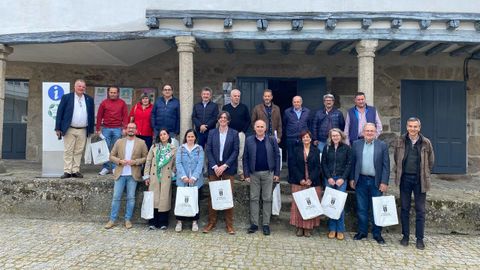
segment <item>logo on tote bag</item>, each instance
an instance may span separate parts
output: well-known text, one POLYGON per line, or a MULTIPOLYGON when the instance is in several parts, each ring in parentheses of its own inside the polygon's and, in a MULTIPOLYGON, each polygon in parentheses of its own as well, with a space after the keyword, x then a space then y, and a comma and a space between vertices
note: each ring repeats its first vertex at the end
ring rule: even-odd
POLYGON ((308 196, 306 199, 306 202, 309 207, 311 204, 311 200, 308 196))
POLYGON ((189 196, 186 196, 184 197, 184 201, 187 205, 189 201, 189 196))
POLYGON ((336 198, 334 197, 332 197, 330 203, 332 205, 334 205, 336 201, 336 198))
POLYGON ((385 212, 385 214, 388 210, 387 205, 383 205, 383 212, 385 212))
POLYGON ((224 192, 223 189, 219 189, 219 196, 223 197, 224 196, 224 192))

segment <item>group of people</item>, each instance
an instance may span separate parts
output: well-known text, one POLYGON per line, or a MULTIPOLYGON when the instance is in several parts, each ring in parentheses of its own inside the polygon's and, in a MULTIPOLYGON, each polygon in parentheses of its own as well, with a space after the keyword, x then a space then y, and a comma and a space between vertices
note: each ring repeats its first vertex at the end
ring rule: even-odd
MULTIPOLYGON (((273 187, 279 181, 281 158, 279 144, 285 137, 288 171, 288 180, 292 193, 313 187, 320 199, 325 186, 345 192, 348 185, 355 190, 358 222, 358 231, 353 239, 360 240, 367 237, 370 219, 373 238, 380 244, 385 243, 380 228, 374 224, 372 213, 372 197, 380 196, 387 191, 390 177, 390 161, 387 143, 377 139, 383 128, 376 107, 366 105, 365 94, 360 92, 355 95, 355 106, 348 110, 346 118, 334 105, 336 99, 331 93, 323 96, 324 107, 313 115, 309 109, 302 106, 302 98, 296 95, 292 100, 292 106, 284 111, 283 120, 279 107, 272 102, 274 93, 269 89, 264 90, 262 103, 255 106, 250 114, 246 105, 240 102, 241 93, 237 88, 231 91, 231 102, 220 109, 212 100, 212 90, 207 87, 201 88, 201 101, 194 106, 192 116, 194 128, 185 132, 182 145, 172 143, 172 139, 179 135, 180 103, 173 95, 173 87, 168 84, 162 87, 162 95, 153 106, 147 94, 142 95, 139 103, 133 106, 128 115, 126 103, 118 98, 118 87, 108 87, 108 98, 101 103, 97 114, 96 131, 104 135, 111 150, 110 163, 104 165, 100 174, 113 173, 115 181, 110 219, 105 228, 112 228, 117 220, 121 196, 126 188, 127 200, 124 227, 131 228, 137 182, 143 181, 154 194, 154 218, 149 221, 150 229, 167 229, 172 193, 172 172, 176 172, 176 186, 195 186, 200 190, 204 183, 204 166, 206 158, 208 181, 230 180, 233 189, 233 180, 236 175, 250 184, 250 226, 247 233, 254 233, 261 228, 264 235, 269 235, 273 187), (254 133, 247 137, 246 133, 252 124, 254 133), (260 208, 262 208, 262 222, 260 223, 260 208)), ((400 136, 394 144, 394 182, 400 186, 401 203, 402 245, 409 245, 409 217, 412 192, 415 199, 417 248, 423 249, 426 192, 430 189, 430 174, 434 160, 433 148, 430 140, 420 133, 421 124, 418 118, 412 117, 407 120, 407 133, 400 136)), ((76 80, 73 93, 63 96, 58 109, 56 127, 57 136, 65 138, 65 161, 63 178, 82 176, 79 170, 81 156, 86 138, 94 130, 93 99, 84 93, 86 87, 84 80, 76 80)), ((312 230, 320 224, 320 217, 304 221, 293 199, 291 209, 290 224, 296 227, 296 235, 310 237, 312 230)), ((328 223, 328 238, 341 240, 345 238, 344 212, 338 220, 330 219, 328 223)), ((193 217, 176 217, 176 232, 182 231, 184 222, 191 221, 193 231, 199 231, 199 214, 193 217)), ((207 225, 202 229, 205 234, 216 228, 217 215, 209 200, 207 225)), ((233 208, 224 211, 226 230, 229 234, 235 234, 233 223, 233 208)))

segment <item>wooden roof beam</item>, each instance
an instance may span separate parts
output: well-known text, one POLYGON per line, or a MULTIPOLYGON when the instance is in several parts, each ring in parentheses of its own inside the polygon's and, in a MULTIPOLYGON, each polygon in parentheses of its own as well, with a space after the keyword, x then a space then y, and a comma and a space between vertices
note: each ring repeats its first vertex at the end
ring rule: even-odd
POLYGON ((334 55, 341 51, 342 50, 352 45, 355 41, 340 41, 331 47, 327 52, 328 55, 334 55))
POLYGON ((261 41, 258 41, 254 42, 256 52, 261 55, 266 53, 266 49, 264 43, 261 41))
POLYGON ((290 53, 291 43, 291 42, 282 41, 281 44, 281 53, 284 55, 288 55, 290 53))
POLYGON ((420 49, 430 44, 429 42, 415 42, 406 48, 401 51, 400 54, 402 56, 407 56, 412 54, 419 49, 420 49))
POLYGON ((322 42, 320 41, 311 41, 308 46, 305 52, 308 55, 314 55, 317 48, 322 42))
POLYGON ((465 45, 450 52, 449 55, 453 57, 458 56, 469 53, 469 49, 470 50, 477 46, 477 44, 467 44, 469 45, 465 45))
POLYGON ((224 43, 225 49, 228 54, 233 54, 235 50, 234 49, 233 42, 230 40, 225 40, 224 43))
POLYGON ((426 56, 432 56, 442 52, 446 49, 452 45, 449 43, 440 43, 427 50, 425 53, 426 56))
POLYGON ((403 41, 392 41, 386 45, 382 48, 378 50, 377 55, 382 56, 386 55, 388 53, 402 44, 403 44, 403 41))
POLYGON ((211 49, 206 41, 201 39, 197 39, 197 42, 200 48, 206 53, 210 53, 211 51, 211 49))

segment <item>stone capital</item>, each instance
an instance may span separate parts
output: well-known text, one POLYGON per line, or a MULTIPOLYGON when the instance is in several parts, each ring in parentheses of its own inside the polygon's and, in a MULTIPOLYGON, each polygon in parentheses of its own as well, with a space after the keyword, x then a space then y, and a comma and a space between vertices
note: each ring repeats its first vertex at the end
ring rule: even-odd
POLYGON ((357 58, 364 57, 375 57, 375 51, 378 45, 378 40, 360 40, 356 45, 356 50, 358 54, 357 58))
POLYGON ((13 53, 13 48, 5 45, 4 44, 0 44, 0 60, 7 60, 8 55, 12 53, 13 53))
POLYGON ((175 37, 175 42, 177 46, 177 50, 179 53, 182 52, 189 52, 193 53, 196 43, 195 38, 192 36, 179 36, 175 37))

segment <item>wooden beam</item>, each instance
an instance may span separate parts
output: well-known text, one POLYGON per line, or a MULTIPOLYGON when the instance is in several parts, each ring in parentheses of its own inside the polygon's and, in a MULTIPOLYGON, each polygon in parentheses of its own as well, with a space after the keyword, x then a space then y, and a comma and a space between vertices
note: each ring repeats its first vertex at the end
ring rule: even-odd
POLYGON ((225 40, 224 43, 225 49, 228 54, 233 54, 235 50, 234 49, 233 42, 230 40, 225 40))
POLYGON ((398 29, 402 26, 403 20, 400 18, 394 18, 396 19, 392 19, 391 22, 391 28, 394 29, 398 29))
POLYGON ((210 53, 211 51, 211 49, 206 41, 201 39, 198 39, 196 40, 200 48, 206 53, 210 53))
POLYGON ((266 49, 264 43, 261 41, 258 41, 254 42, 256 52, 261 55, 266 53, 266 49))
POLYGON ((398 18, 405 20, 419 20, 428 19, 434 21, 446 21, 455 18, 464 21, 478 21, 479 17, 478 13, 464 13, 424 12, 338 12, 258 12, 236 11, 214 10, 164 10, 146 9, 146 17, 156 17, 162 19, 171 19, 188 17, 206 19, 222 19, 229 18, 241 20, 256 20, 259 18, 270 20, 291 20, 296 19, 325 21, 330 18, 340 20, 354 20, 371 19, 375 21, 384 20, 390 20, 398 18))
POLYGON ((361 28, 365 30, 366 30, 373 24, 373 20, 368 18, 363 18, 361 24, 361 28))
POLYGON ((330 31, 335 29, 337 24, 337 20, 335 19, 330 19, 330 18, 325 21, 325 29, 330 30, 330 31))
POLYGON ((268 20, 262 19, 258 19, 256 23, 257 27, 257 29, 261 31, 265 31, 268 27, 268 20))
POLYGON ((225 18, 224 21, 224 28, 227 29, 231 29, 233 25, 233 19, 231 18, 225 18))
POLYGON ((355 41, 351 40, 353 41, 341 41, 332 46, 327 52, 328 55, 334 55, 341 51, 342 50, 352 45, 355 41))
POLYGON ((469 45, 465 45, 450 52, 449 55, 453 57, 458 56, 469 53, 469 49, 470 50, 477 46, 477 44, 467 44, 469 45))
POLYGON ((315 53, 316 48, 323 42, 321 41, 311 41, 308 46, 305 52, 308 55, 314 55, 315 53))
POLYGON ((480 49, 478 50, 477 50, 474 52, 473 52, 471 56, 473 57, 471 58, 478 59, 480 60, 480 49))
POLYGON ((431 20, 427 19, 423 19, 425 20, 420 20, 419 22, 419 26, 421 30, 425 30, 429 28, 431 25, 431 20))
POLYGON ((380 56, 384 56, 385 55, 402 44, 404 43, 401 41, 392 41, 377 51, 379 52, 375 53, 380 56))
POLYGON ((152 29, 158 29, 159 27, 159 22, 158 18, 154 17, 147 17, 146 22, 147 27, 151 30, 152 29))
POLYGON ((425 53, 426 56, 432 56, 442 52, 446 49, 452 45, 449 43, 440 43, 435 46, 427 50, 425 53))
POLYGON ((448 30, 452 31, 457 29, 460 25, 460 20, 456 19, 454 20, 450 20, 446 22, 446 26, 447 30, 448 30))
POLYGON ((284 55, 288 55, 290 52, 291 44, 290 42, 282 41, 281 44, 281 53, 284 55))
POLYGON ((193 18, 191 17, 184 17, 182 20, 184 24, 187 28, 193 28, 193 18))
POLYGON ((407 56, 412 54, 419 49, 424 47, 430 44, 429 42, 415 42, 406 48, 401 51, 400 54, 402 56, 407 56))
POLYGON ((291 21, 292 30, 297 31, 301 31, 303 29, 304 21, 302 20, 295 19, 291 21))

